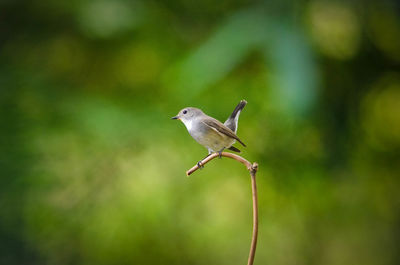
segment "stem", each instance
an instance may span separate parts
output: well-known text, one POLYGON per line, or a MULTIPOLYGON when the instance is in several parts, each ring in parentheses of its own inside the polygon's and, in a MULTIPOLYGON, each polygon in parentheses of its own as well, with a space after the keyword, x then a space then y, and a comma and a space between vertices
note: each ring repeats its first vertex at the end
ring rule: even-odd
POLYGON ((255 253, 257 244, 258 232, 258 205, 256 179, 256 173, 258 168, 258 164, 254 163, 252 168, 250 172, 251 177, 252 191, 253 211, 253 231, 250 251, 248 261, 248 265, 252 265, 254 261, 255 253))
MULTIPOLYGON (((242 157, 238 155, 226 152, 222 152, 221 156, 228 157, 233 159, 241 163, 246 166, 246 168, 250 171, 252 191, 253 213, 253 227, 252 238, 249 256, 247 265, 252 265, 254 261, 257 243, 258 233, 258 205, 257 192, 256 179, 256 175, 258 168, 258 164, 256 163, 251 164, 251 163, 242 157)), ((220 155, 217 153, 213 153, 213 154, 200 161, 200 165, 203 166, 220 155)), ((187 177, 190 175, 200 168, 197 164, 190 169, 186 173, 187 177)))

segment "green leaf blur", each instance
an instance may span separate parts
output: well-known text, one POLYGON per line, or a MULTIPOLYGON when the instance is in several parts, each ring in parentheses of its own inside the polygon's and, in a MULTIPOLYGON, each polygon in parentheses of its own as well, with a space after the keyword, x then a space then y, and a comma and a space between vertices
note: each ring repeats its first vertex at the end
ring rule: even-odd
POLYGON ((198 107, 221 121, 225 120, 242 98, 249 102, 240 116, 238 135, 247 145, 242 154, 247 160, 259 162, 258 180, 260 221, 259 242, 254 264, 340 265, 349 264, 381 265, 399 264, 400 184, 400 8, 398 1, 250 1, 236 0, 209 1, 45 0, 41 1, 3 0, 0 4, 0 264, 94 264, 98 265, 121 264, 246 264, 252 227, 250 178, 243 166, 229 159, 217 159, 187 179, 184 172, 206 155, 208 151, 194 141, 181 123, 169 119, 185 106, 198 107))

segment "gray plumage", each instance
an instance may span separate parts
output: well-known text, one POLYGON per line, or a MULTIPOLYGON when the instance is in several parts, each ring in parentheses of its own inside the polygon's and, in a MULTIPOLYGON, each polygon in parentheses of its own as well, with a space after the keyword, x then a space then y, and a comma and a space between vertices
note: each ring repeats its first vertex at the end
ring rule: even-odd
POLYGON ((224 124, 217 120, 207 115, 197 108, 189 107, 183 109, 172 119, 179 119, 184 123, 190 135, 199 143, 207 148, 210 154, 213 152, 221 152, 226 148, 240 153, 240 150, 232 146, 237 141, 244 146, 246 146, 239 138, 236 134, 238 123, 238 119, 241 111, 247 103, 245 100, 241 100, 233 112, 225 122, 224 124))

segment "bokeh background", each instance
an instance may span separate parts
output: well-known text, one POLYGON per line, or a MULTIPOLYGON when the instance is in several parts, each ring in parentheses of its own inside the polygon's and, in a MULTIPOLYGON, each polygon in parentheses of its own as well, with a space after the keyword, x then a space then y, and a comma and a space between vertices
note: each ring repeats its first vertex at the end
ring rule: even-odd
POLYGON ((252 229, 250 176, 243 166, 229 159, 216 160, 187 179, 184 173, 208 152, 196 143, 180 122, 169 120, 183 107, 196 106, 223 122, 242 98, 249 101, 240 118, 238 134, 247 145, 242 154, 246 159, 260 163, 258 178, 260 222, 259 241, 255 264, 338 264, 400 264, 400 226, 400 5, 398 1, 256 1, 232 0, 213 1, 43 0, 1 0, 0 6, 0 264, 246 264, 252 229))

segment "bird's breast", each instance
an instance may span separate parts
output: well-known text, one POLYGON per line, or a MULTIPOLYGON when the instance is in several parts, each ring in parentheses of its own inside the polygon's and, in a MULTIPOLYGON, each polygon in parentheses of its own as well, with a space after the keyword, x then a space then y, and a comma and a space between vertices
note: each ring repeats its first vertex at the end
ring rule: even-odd
POLYGON ((229 147, 233 144, 234 139, 217 132, 208 126, 201 122, 196 121, 186 122, 185 124, 191 136, 199 143, 209 149, 214 151, 218 151, 225 147, 229 147))

